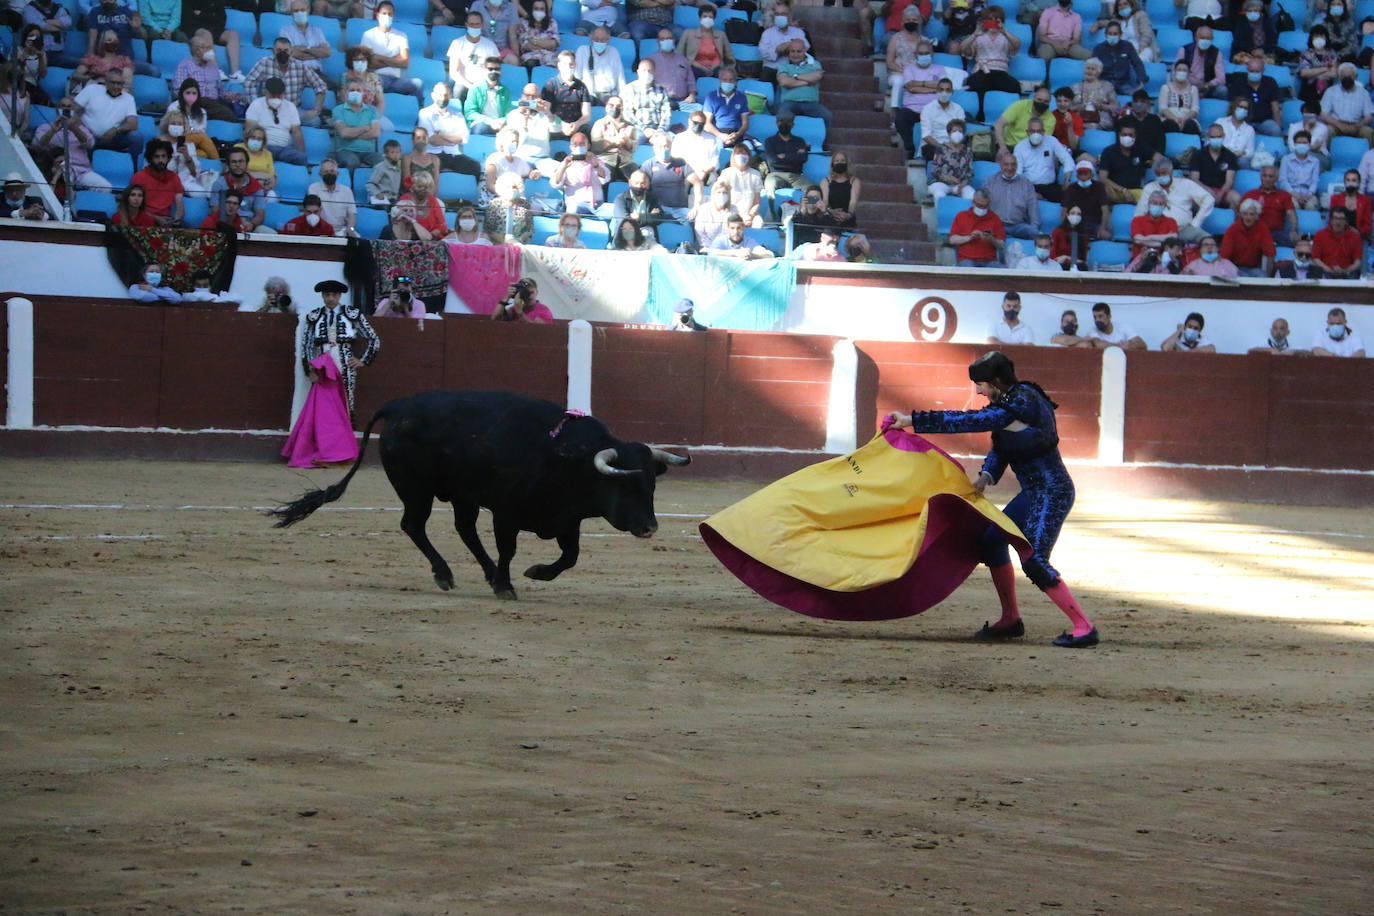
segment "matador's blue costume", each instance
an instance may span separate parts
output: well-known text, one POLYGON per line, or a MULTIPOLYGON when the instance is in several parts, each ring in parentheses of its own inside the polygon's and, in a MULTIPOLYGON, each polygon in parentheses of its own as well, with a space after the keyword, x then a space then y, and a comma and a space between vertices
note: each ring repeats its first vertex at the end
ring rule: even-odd
MULTIPOLYGON (((1075 488, 1058 451, 1058 437, 1054 411, 1057 406, 1036 383, 1018 382, 984 409, 973 411, 916 411, 911 415, 913 431, 921 433, 959 433, 992 431, 992 447, 981 468, 996 483, 1009 465, 1015 473, 1022 490, 1003 510, 1021 529, 1034 551, 1021 565, 1030 580, 1042 590, 1054 587, 1061 579, 1048 560, 1064 521, 1074 504, 1075 488), (1018 422, 1026 427, 1014 431, 1006 428, 1018 422)), ((1000 530, 991 524, 982 535, 980 550, 982 561, 991 568, 1009 563, 1008 545, 1000 530)))

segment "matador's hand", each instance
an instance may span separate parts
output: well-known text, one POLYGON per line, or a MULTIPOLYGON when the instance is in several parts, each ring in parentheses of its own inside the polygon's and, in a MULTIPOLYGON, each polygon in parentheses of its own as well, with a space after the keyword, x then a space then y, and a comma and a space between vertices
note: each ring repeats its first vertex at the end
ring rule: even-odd
POLYGON ((886 427, 901 429, 910 428, 912 425, 910 414, 902 412, 892 412, 888 418, 889 422, 886 427))
POLYGON ((973 486, 977 494, 982 495, 986 487, 993 483, 992 478, 985 472, 980 472, 977 478, 973 481, 973 486))
POLYGON ((355 357, 350 357, 347 361, 348 367, 356 369, 364 366, 363 360, 355 357))

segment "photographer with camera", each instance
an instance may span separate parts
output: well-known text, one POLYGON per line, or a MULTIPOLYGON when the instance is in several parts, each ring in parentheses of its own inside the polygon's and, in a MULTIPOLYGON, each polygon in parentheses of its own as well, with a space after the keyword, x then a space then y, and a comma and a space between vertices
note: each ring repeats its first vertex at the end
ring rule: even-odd
POLYGON ((65 155, 71 178, 77 188, 106 191, 112 191, 112 183, 92 169, 91 156, 95 143, 95 137, 91 130, 83 124, 69 97, 61 100, 57 118, 37 131, 34 140, 35 148, 61 150, 65 155))
POLYGON ((549 308, 537 299, 538 288, 534 280, 522 277, 508 288, 507 296, 498 303, 491 316, 493 320, 512 322, 549 323, 555 319, 549 308))
POLYGON ((425 301, 413 295, 412 278, 406 275, 399 275, 394 278, 392 291, 389 296, 381 299, 376 306, 373 317, 401 317, 424 318, 426 313, 425 301))

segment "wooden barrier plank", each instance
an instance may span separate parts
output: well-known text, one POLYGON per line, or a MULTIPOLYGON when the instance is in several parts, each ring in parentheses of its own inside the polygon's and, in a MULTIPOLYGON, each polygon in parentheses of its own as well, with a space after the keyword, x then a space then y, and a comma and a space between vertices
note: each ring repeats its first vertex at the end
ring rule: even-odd
POLYGON ((290 316, 169 309, 164 314, 158 425, 180 429, 210 428, 231 429, 283 429, 289 424, 293 387, 296 321, 290 316))
POLYGON ((705 401, 709 394, 704 370, 709 337, 726 333, 722 331, 689 334, 602 326, 593 334, 592 397, 593 413, 610 427, 614 434, 626 440, 665 444, 701 444, 705 401))
POLYGON ((448 319, 427 319, 422 323, 414 318, 384 317, 370 320, 381 341, 381 348, 372 365, 360 370, 354 420, 356 428, 363 429, 377 409, 389 401, 429 391, 447 388, 445 373, 448 335, 453 322, 448 319))
POLYGON ((41 425, 79 425, 132 427, 152 427, 158 424, 159 383, 163 353, 163 321, 167 310, 124 306, 93 306, 35 300, 35 388, 34 423, 41 425))

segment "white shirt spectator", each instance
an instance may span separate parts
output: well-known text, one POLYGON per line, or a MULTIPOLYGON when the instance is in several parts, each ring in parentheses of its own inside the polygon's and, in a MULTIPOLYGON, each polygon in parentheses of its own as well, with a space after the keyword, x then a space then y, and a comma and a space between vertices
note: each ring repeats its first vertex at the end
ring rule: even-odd
POLYGON ((620 10, 616 10, 619 3, 602 6, 598 0, 593 0, 589 3, 585 0, 581 1, 581 19, 609 28, 614 22, 620 10))
POLYGON ((1103 341, 1107 343, 1123 346, 1134 337, 1138 336, 1133 329, 1119 321, 1113 321, 1113 328, 1109 334, 1099 331, 1095 324, 1088 329, 1085 336, 1089 338, 1103 341))
POLYGON ((788 28, 784 30, 780 29, 775 25, 763 32, 759 42, 759 50, 761 58, 765 66, 776 68, 779 63, 778 45, 796 40, 800 40, 809 52, 810 45, 803 30, 789 23, 788 28))
POLYGON ((1155 181, 1148 182, 1142 189, 1140 200, 1135 210, 1137 216, 1149 214, 1149 198, 1156 191, 1166 194, 1168 201, 1166 214, 1175 220, 1180 229, 1190 224, 1200 227, 1215 205, 1215 200, 1210 192, 1192 180, 1175 173, 1168 188, 1155 181))
POLYGON ((1222 7, 1219 0, 1188 0, 1180 24, 1192 18, 1221 20, 1223 15, 1222 7))
POLYGON ((1363 341, 1359 333, 1347 326, 1347 334, 1339 341, 1332 339, 1326 331, 1325 325, 1315 335, 1312 346, 1316 348, 1318 347, 1338 357, 1353 357, 1355 353, 1365 349, 1363 341))
POLYGON ((254 121, 265 130, 267 137, 267 146, 273 148, 293 145, 293 141, 291 127, 300 127, 301 121, 298 109, 291 101, 285 98, 278 100, 279 106, 274 113, 266 96, 255 99, 248 107, 244 116, 245 120, 254 121))
POLYGON ((967 117, 963 108, 956 102, 951 101, 943 107, 937 99, 927 104, 920 112, 920 124, 922 140, 929 138, 940 145, 948 142, 947 126, 950 121, 958 119, 967 122, 967 117))
POLYGON ((127 117, 137 117, 137 105, 132 95, 127 88, 117 97, 111 98, 103 84, 99 82, 91 82, 76 97, 75 102, 82 110, 82 123, 97 137, 122 123, 127 117))
POLYGON ((1287 139, 1290 149, 1294 142, 1294 136, 1297 132, 1305 130, 1310 134, 1311 151, 1315 153, 1326 152, 1329 147, 1329 129, 1328 125, 1319 120, 1311 127, 1307 127, 1303 121, 1299 120, 1293 122, 1289 127, 1287 133, 1287 139))
POLYGON ((463 37, 452 41, 446 53, 449 64, 450 80, 458 81, 459 73, 466 85, 479 85, 484 83, 486 79, 485 61, 490 57, 500 57, 499 49, 489 38, 483 37, 474 43, 463 37))
POLYGON ((589 92, 600 99, 623 94, 625 85, 625 72, 623 62, 618 50, 609 44, 603 53, 595 54, 589 44, 578 48, 575 53, 574 75, 586 85, 589 92))
POLYGON ((1254 129, 1247 121, 1237 126, 1233 118, 1226 116, 1213 123, 1220 124, 1223 130, 1223 146, 1228 149, 1239 158, 1245 159, 1251 157, 1255 151, 1256 135, 1254 129))
POLYGON ((356 224, 356 203, 352 189, 345 180, 346 173, 342 173, 332 190, 322 181, 315 181, 307 188, 307 194, 314 194, 320 197, 322 205, 321 214, 325 221, 335 228, 337 235, 343 235, 346 228, 353 228, 356 224))
POLYGON ((1357 83, 1356 87, 1348 92, 1337 82, 1325 90, 1321 98, 1321 110, 1324 115, 1332 115, 1339 120, 1358 123, 1364 117, 1374 115, 1374 104, 1366 87, 1357 83))
POLYGON ((463 145, 470 135, 461 105, 451 99, 447 108, 441 108, 434 103, 419 111, 417 123, 428 131, 431 137, 438 133, 457 135, 462 138, 458 144, 442 146, 431 144, 429 148, 431 152, 438 154, 460 155, 463 151, 463 145))
MULTIPOLYGON (((380 56, 389 57, 400 56, 409 49, 408 37, 405 33, 395 29, 384 31, 378 26, 365 31, 361 39, 361 44, 380 56)), ((401 68, 391 67, 383 67, 376 71, 380 75, 398 77, 403 76, 401 68)))
MULTIPOLYGON (((991 336, 1005 344, 1037 345, 1034 333, 1026 322, 1020 320, 1014 329, 1004 320, 996 324, 991 336)), ((1048 262, 1054 269, 1058 270, 1060 265, 1050 259, 1048 262)), ((1038 261, 1033 255, 1028 259, 1038 261)), ((1024 269, 1020 263, 1018 263, 1018 269, 1024 269)), ((1046 269, 1040 267, 1030 269, 1046 269)), ((1023 262, 1027 259, 1023 258, 1023 262)))
POLYGON ((741 214, 746 213, 759 202, 763 183, 760 173, 755 169, 751 168, 741 172, 731 166, 720 173, 716 183, 724 183, 730 190, 732 203, 741 214))
POLYGON ((1062 167, 1066 172, 1073 172, 1074 166, 1071 154, 1058 139, 1046 132, 1040 145, 1036 146, 1031 143, 1029 136, 1016 144, 1013 151, 1017 162, 1018 172, 1036 185, 1057 184, 1058 168, 1062 167))
MULTIPOLYGON (((1063 272, 1063 268, 1058 261, 1048 258, 1042 261, 1033 253, 1021 257, 1016 263, 1015 269, 1022 271, 1044 271, 1063 272)), ((1009 340, 999 334, 999 339, 1009 340)), ((1025 323, 1021 322, 1018 327, 1024 327, 1025 323)))
POLYGON ((722 147, 717 137, 705 132, 693 133, 690 129, 674 136, 670 151, 672 156, 683 159, 698 174, 703 176, 719 168, 719 157, 722 147))

